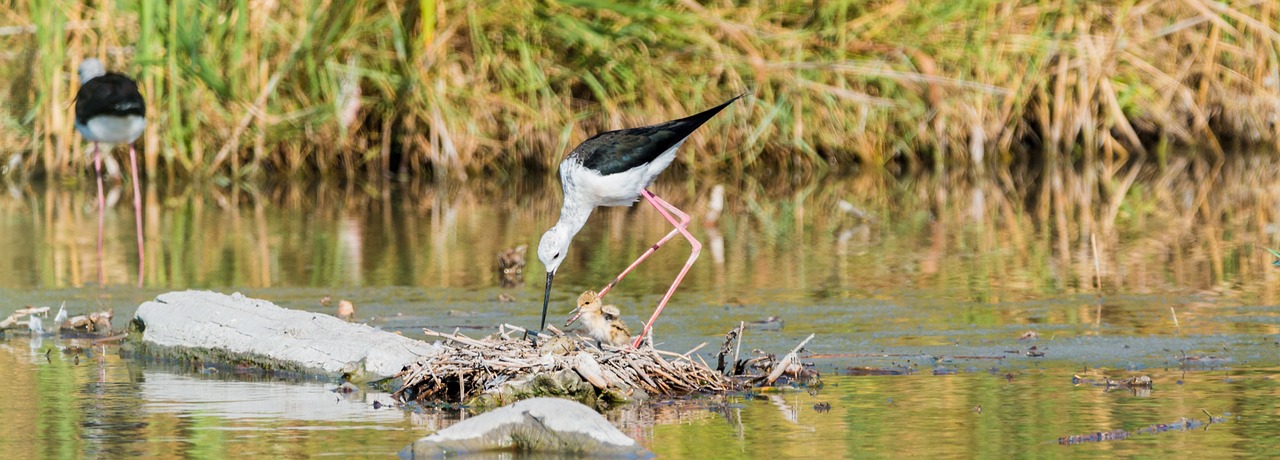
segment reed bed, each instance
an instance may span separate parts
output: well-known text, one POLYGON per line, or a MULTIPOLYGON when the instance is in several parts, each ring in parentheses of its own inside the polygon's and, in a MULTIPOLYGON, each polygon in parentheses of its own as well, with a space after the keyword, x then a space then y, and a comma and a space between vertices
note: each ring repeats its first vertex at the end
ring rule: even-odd
POLYGON ((715 120, 692 140, 682 163, 696 172, 776 167, 811 169, 851 166, 887 170, 1003 168, 1024 161, 1124 161, 1137 154, 1164 161, 1169 143, 1195 144, 1218 156, 1229 143, 1280 145, 1280 9, 1271 1, 1220 2, 1203 0, 909 2, 904 0, 808 2, 777 0, 741 3, 652 0, 642 2, 526 1, 486 5, 454 0, 420 0, 415 2, 230 0, 216 4, 189 1, 11 2, 0 18, 1 95, 0 144, 6 171, 77 175, 85 170, 84 142, 74 133, 69 105, 77 88, 74 67, 91 55, 138 78, 148 100, 149 128, 143 140, 147 175, 249 177, 281 174, 378 178, 393 174, 467 177, 470 173, 553 167, 568 147, 600 130, 655 122, 694 112, 745 90, 755 96, 715 120))

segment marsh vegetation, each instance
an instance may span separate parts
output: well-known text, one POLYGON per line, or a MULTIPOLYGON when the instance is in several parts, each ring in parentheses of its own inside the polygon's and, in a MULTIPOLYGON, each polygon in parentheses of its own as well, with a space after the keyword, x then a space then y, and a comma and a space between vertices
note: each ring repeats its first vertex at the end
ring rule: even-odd
POLYGON ((83 174, 86 159, 66 108, 76 88, 72 70, 82 59, 95 56, 140 79, 152 115, 145 141, 146 172, 153 177, 225 177, 334 176, 376 179, 390 174, 458 176, 554 167, 567 147, 600 130, 645 124, 688 114, 748 89, 755 97, 714 121, 679 160, 689 169, 708 172, 776 168, 807 170, 857 167, 875 171, 1003 169, 1030 162, 1121 164, 1136 158, 1165 163, 1170 155, 1227 156, 1236 145, 1276 145, 1280 140, 1280 10, 1274 2, 1048 1, 967 0, 956 2, 859 1, 805 2, 782 0, 740 3, 657 0, 643 2, 519 1, 486 5, 454 0, 395 2, 308 0, 298 2, 133 0, 95 4, 60 1, 11 4, 0 34, 1 66, 0 148, 13 171, 61 176, 83 174))

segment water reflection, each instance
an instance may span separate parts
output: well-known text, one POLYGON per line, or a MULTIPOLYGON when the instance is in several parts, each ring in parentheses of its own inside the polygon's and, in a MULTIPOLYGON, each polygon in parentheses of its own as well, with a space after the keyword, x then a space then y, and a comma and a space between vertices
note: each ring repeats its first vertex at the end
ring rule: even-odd
POLYGON ((242 420, 251 419, 266 419, 281 421, 343 422, 349 424, 399 423, 405 419, 405 412, 396 410, 369 410, 375 400, 387 405, 393 401, 387 393, 374 391, 351 393, 337 393, 333 384, 298 382, 286 383, 237 375, 224 378, 178 374, 157 370, 147 372, 138 389, 138 397, 145 403, 141 410, 157 414, 173 414, 184 417, 208 416, 242 420))
MULTIPOLYGON (((966 300, 996 302, 1075 292, 1229 295, 1274 304, 1279 277, 1263 247, 1280 246, 1280 184, 1274 158, 1241 155, 1220 166, 1181 158, 1166 166, 1125 169, 1049 167, 1025 174, 972 177, 963 174, 902 179, 877 174, 776 177, 767 182, 745 177, 717 181, 670 178, 655 189, 703 218, 694 233, 708 243, 710 256, 695 266, 681 292, 705 292, 712 303, 733 303, 766 291, 791 299, 867 296, 888 290, 923 289, 966 300)), ((496 253, 534 240, 555 218, 560 193, 549 175, 457 184, 323 184, 224 187, 198 183, 145 189, 148 288, 358 286, 497 287, 496 253)), ((95 274, 93 192, 88 186, 11 184, 0 202, 0 286, 48 289, 92 285, 95 274)), ((642 207, 606 210, 593 218, 561 270, 567 290, 599 287, 668 230, 663 219, 626 216, 651 212, 642 207)), ((106 284, 127 285, 136 263, 128 201, 116 194, 107 219, 106 284)), ((658 294, 684 258, 657 256, 620 287, 625 296, 658 294)))
MULTIPOLYGON (((903 445, 919 456, 1161 455, 1193 449, 1207 456, 1265 455, 1276 450, 1276 341, 1280 328, 1275 270, 1264 247, 1280 247, 1278 162, 1266 157, 1238 157, 1222 165, 1180 159, 1162 169, 1046 168, 1016 175, 950 175, 905 179, 881 175, 745 177, 711 181, 666 177, 656 191, 700 218, 695 233, 708 247, 658 327, 665 348, 680 351, 717 340, 737 322, 782 315, 786 326, 747 329, 746 340, 754 349, 785 350, 810 333, 828 385, 819 392, 697 398, 630 407, 608 416, 663 457, 735 457, 770 452, 782 457, 900 455, 903 445), (1239 417, 1204 431, 1138 437, 1122 442, 1062 447, 1054 442, 1060 436, 1115 429, 1132 429, 1201 415, 1200 409, 1239 417), (1151 392, 1133 393, 1072 384, 1071 376, 1088 367, 1090 379, 1148 373, 1157 381, 1151 392), (839 370, 856 365, 911 369, 913 376, 844 377, 839 370), (1025 331, 1038 330, 1046 358, 1026 359, 1025 331), (1184 353, 1210 362, 1182 370, 1184 353)), ((106 287, 95 287, 96 206, 92 187, 11 184, 0 206, 0 299, 47 305, 66 299, 74 312, 115 307, 118 318, 160 291, 196 286, 239 291, 315 312, 323 294, 357 301, 362 322, 419 337, 421 327, 486 332, 499 322, 536 323, 537 275, 513 289, 502 288, 496 260, 500 251, 533 241, 557 217, 559 195, 551 178, 524 177, 463 184, 325 184, 225 187, 199 183, 146 189, 147 287, 131 287, 136 258, 130 200, 118 196, 107 217, 106 287), (497 302, 499 293, 512 293, 520 302, 497 302)), ((10 337, 0 341, 0 378, 20 395, 0 401, 0 459, 35 451, 37 456, 286 456, 390 454, 422 434, 454 423, 457 413, 373 410, 376 392, 343 398, 324 384, 187 373, 121 360, 115 352, 92 351, 76 360, 50 348, 63 345, 10 337)), ((579 289, 598 288, 670 229, 645 206, 596 214, 561 270, 560 300, 568 303, 579 289)), ((653 257, 615 291, 628 318, 641 318, 685 260, 679 249, 653 257)))
MULTIPOLYGON (((841 376, 838 368, 823 368, 825 384, 822 390, 698 397, 631 406, 606 414, 615 425, 663 458, 736 458, 765 455, 776 458, 915 456, 925 457, 1172 456, 1191 450, 1204 457, 1267 456, 1280 448, 1276 430, 1280 423, 1273 402, 1280 389, 1276 368, 1229 370, 1216 367, 1196 369, 1090 370, 1085 378, 1120 380, 1133 375, 1150 375, 1156 385, 1145 393, 1072 382, 1077 369, 1000 363, 997 370, 963 370, 949 375, 841 376), (1120 429, 1132 431, 1185 418, 1206 419, 1205 410, 1224 421, 1195 431, 1136 435, 1126 440, 1068 446, 1057 445, 1059 437, 1120 429)), ((69 344, 48 340, 39 345, 12 337, 0 343, 0 376, 22 395, 0 401, 5 430, 0 430, 0 458, 104 456, 186 457, 191 456, 237 457, 388 456, 419 437, 457 422, 462 416, 454 411, 378 409, 371 402, 387 399, 376 391, 346 396, 331 392, 332 383, 283 382, 264 376, 196 374, 122 360, 115 349, 75 363, 55 349, 47 360, 45 349, 69 344)))

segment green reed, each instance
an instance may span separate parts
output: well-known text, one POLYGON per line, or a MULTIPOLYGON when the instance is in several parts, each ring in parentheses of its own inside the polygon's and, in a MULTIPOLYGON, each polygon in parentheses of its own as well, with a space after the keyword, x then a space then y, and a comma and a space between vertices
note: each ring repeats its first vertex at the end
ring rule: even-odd
POLYGON ((685 167, 700 171, 785 168, 1001 169, 1030 160, 1123 162, 1152 153, 1165 162, 1160 145, 1194 144, 1219 157, 1227 144, 1279 144, 1280 11, 1272 2, 1221 3, 1205 0, 1170 2, 1045 0, 1037 2, 966 0, 955 2, 856 1, 806 2, 775 0, 737 5, 684 0, 515 2, 483 6, 455 0, 400 2, 309 0, 301 2, 154 0, 92 3, 45 0, 13 5, 0 41, 8 50, 0 75, 8 90, 0 94, 0 154, 20 154, 22 172, 65 175, 85 170, 82 141, 72 127, 69 104, 78 86, 73 71, 80 60, 93 55, 138 78, 149 101, 149 129, 143 142, 148 175, 242 178, 274 174, 367 177, 400 174, 451 176, 553 167, 565 150, 595 132, 679 117, 746 90, 755 96, 719 117, 689 144, 700 153, 681 157, 685 167))

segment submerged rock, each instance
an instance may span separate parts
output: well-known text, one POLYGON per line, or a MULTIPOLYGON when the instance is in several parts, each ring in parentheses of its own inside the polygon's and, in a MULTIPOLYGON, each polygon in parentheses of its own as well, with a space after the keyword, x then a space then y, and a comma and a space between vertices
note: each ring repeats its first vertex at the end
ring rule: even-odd
POLYGON ((577 402, 556 398, 535 398, 518 402, 466 420, 418 440, 401 451, 399 455, 402 459, 441 458, 465 454, 509 452, 587 456, 609 456, 631 458, 652 458, 652 454, 612 425, 593 409, 577 402))

